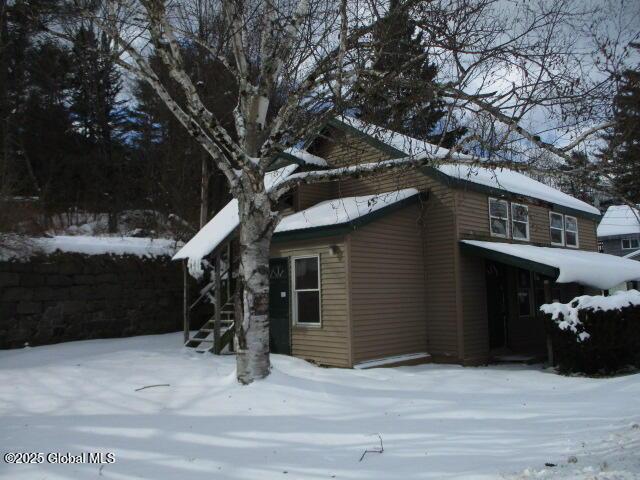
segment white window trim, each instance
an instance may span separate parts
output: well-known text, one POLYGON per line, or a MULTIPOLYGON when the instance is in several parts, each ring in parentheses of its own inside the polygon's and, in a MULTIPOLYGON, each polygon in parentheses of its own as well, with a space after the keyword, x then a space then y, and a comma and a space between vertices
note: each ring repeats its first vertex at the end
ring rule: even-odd
POLYGON ((512 239, 518 241, 523 241, 527 242, 530 241, 530 225, 528 205, 512 202, 511 205, 510 216, 511 214, 511 221, 510 230, 512 239), (514 206, 523 207, 527 210, 526 233, 526 238, 515 238, 514 233, 513 223, 526 223, 518 220, 514 220, 513 210, 514 206))
POLYGON ((578 221, 577 217, 568 215, 564 215, 564 231, 565 229, 564 237, 565 245, 569 248, 579 248, 579 228, 578 221), (570 218, 574 220, 576 225, 576 230, 570 232, 575 233, 576 240, 576 244, 575 245, 571 245, 567 243, 566 239, 566 235, 567 229, 567 218, 570 218))
POLYGON ((319 254, 314 255, 307 255, 295 256, 291 258, 292 280, 292 312, 293 324, 298 326, 316 328, 322 328, 322 305, 321 282, 321 263, 319 254), (295 261, 299 259, 304 259, 306 258, 313 258, 317 259, 318 265, 318 289, 296 289, 295 261), (297 310, 298 297, 297 293, 307 291, 318 292, 319 300, 319 323, 305 322, 299 322, 298 319, 298 308, 297 310))
POLYGON ((640 248, 640 240, 635 238, 625 238, 621 239, 621 246, 623 250, 636 250, 640 248), (636 247, 632 247, 631 242, 635 240, 637 242, 637 246, 636 247), (625 240, 629 241, 629 247, 624 247, 624 242, 625 240))
POLYGON ((549 211, 549 219, 550 225, 549 223, 550 232, 549 230, 550 237, 550 241, 551 245, 560 246, 565 246, 565 228, 564 221, 565 223, 564 215, 557 212, 549 211), (551 230, 560 230, 562 235, 562 241, 559 243, 553 242, 551 234, 551 230), (562 217, 562 228, 557 228, 552 226, 552 216, 556 215, 562 217))
POLYGON ((506 200, 493 197, 489 197, 488 200, 489 227, 490 234, 492 237, 503 238, 509 238, 510 228, 510 214, 509 216, 510 209, 509 202, 506 200), (502 202, 506 203, 506 210, 507 214, 506 218, 502 217, 498 217, 491 215, 491 202, 493 201, 502 202), (502 220, 506 220, 506 234, 502 235, 493 232, 491 226, 491 220, 494 218, 502 220))

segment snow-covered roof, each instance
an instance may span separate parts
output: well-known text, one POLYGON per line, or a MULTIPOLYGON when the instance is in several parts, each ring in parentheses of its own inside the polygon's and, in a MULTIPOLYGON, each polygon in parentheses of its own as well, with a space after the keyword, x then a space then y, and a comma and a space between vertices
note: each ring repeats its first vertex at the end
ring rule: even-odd
POLYGON ((452 153, 446 148, 387 129, 363 121, 349 116, 339 116, 337 120, 350 127, 375 139, 405 155, 416 157, 429 155, 432 158, 470 160, 473 158, 468 155, 457 153, 452 153))
POLYGON ((637 209, 633 209, 629 206, 625 205, 613 205, 608 208, 601 220, 597 229, 597 236, 601 237, 636 234, 640 234, 640 211, 637 209))
POLYGON ((541 247, 531 245, 469 240, 461 240, 462 243, 487 250, 526 260, 558 269, 559 273, 557 283, 569 283, 573 282, 601 289, 607 289, 624 282, 640 279, 640 262, 602 253, 564 248, 541 247))
POLYGON ((326 160, 321 157, 312 154, 303 149, 298 148, 294 147, 289 147, 291 148, 286 149, 283 153, 293 156, 305 163, 309 165, 316 166, 325 167, 328 165, 326 160))
POLYGON ((513 170, 504 168, 494 169, 484 168, 477 165, 481 159, 474 159, 468 155, 457 153, 451 153, 448 149, 376 126, 348 116, 343 116, 336 119, 340 122, 363 133, 408 156, 420 158, 428 156, 436 161, 434 168, 441 173, 457 180, 464 180, 477 184, 510 192, 515 194, 534 198, 598 216, 601 214, 598 209, 589 204, 513 170), (438 159, 447 159, 447 163, 436 164, 438 159), (459 159, 460 163, 448 163, 459 159))
POLYGON ((285 217, 276 228, 275 233, 345 224, 381 209, 419 194, 418 189, 411 188, 372 195, 348 197, 325 201, 304 210, 285 217))
MULTIPOLYGON (((366 215, 419 194, 418 189, 410 188, 395 191, 372 195, 348 197, 325 201, 299 212, 290 215, 282 219, 275 230, 275 234, 287 232, 346 224, 354 221, 366 215)), ((203 258, 214 250, 239 224, 238 207, 237 200, 233 199, 173 257, 174 260, 187 259, 190 273, 197 278, 201 276, 203 272, 201 263, 203 258)))
MULTIPOLYGON (((185 244, 183 248, 174 255, 173 260, 189 259, 189 270, 196 276, 201 272, 201 260, 210 253, 230 234, 239 226, 239 216, 238 203, 237 199, 233 199, 212 218, 190 241, 185 244)), ((266 174, 264 180, 265 188, 269 191, 275 187, 291 175, 298 167, 298 165, 292 164, 273 171, 266 174)))
POLYGON ((435 167, 439 172, 455 179, 468 181, 488 187, 504 190, 519 195, 534 198, 580 211, 599 216, 600 212, 597 208, 556 189, 544 184, 518 172, 507 169, 489 169, 473 165, 457 164, 443 164, 435 167))
POLYGON ((7 259, 26 259, 33 255, 40 254, 50 254, 57 251, 90 255, 133 255, 143 257, 172 256, 176 249, 176 241, 169 239, 158 239, 131 237, 107 237, 85 236, 55 236, 49 237, 28 238, 21 244, 19 249, 0 251, 0 258, 7 259))

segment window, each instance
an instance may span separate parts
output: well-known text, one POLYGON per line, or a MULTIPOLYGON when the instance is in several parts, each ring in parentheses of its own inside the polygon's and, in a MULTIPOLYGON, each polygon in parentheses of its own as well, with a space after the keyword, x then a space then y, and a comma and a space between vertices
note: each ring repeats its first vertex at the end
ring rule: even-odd
POLYGON ((550 212, 550 229, 551 245, 564 245, 564 216, 561 214, 553 212, 550 212))
POLYGON ((636 238, 625 238, 627 239, 622 239, 622 248, 626 250, 631 249, 636 249, 640 248, 640 243, 638 239, 636 238))
POLYGON ((522 204, 512 203, 511 206, 511 217, 512 223, 511 222, 512 239, 521 240, 529 241, 529 228, 528 207, 522 204))
POLYGON ((564 219, 565 221, 565 240, 566 246, 576 248, 578 247, 578 227, 577 218, 572 216, 565 215, 564 219))
POLYGON ((489 208, 490 230, 492 236, 507 238, 508 236, 508 201, 493 198, 489 198, 489 208))
POLYGON ((320 305, 320 279, 319 256, 312 256, 310 257, 299 257, 293 259, 293 280, 294 284, 293 309, 294 320, 296 324, 311 325, 320 326, 321 322, 320 305))

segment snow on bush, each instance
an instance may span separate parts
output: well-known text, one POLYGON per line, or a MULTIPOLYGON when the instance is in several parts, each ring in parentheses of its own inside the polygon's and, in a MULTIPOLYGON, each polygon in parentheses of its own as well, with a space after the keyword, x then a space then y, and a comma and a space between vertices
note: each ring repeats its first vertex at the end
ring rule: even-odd
POLYGON ((545 304, 540 307, 541 312, 551 315, 552 320, 556 321, 557 325, 561 330, 574 332, 577 336, 577 340, 581 342, 590 338, 590 334, 584 330, 584 326, 579 317, 580 310, 608 311, 617 310, 631 306, 640 306, 640 293, 636 290, 631 290, 627 291, 619 291, 610 296, 605 296, 601 295, 595 296, 585 295, 574 298, 572 301, 566 304, 555 302, 551 304, 545 304))
POLYGON ((619 292, 611 296, 579 296, 566 304, 554 303, 541 306, 541 311, 545 313, 545 327, 553 349, 553 360, 560 371, 566 373, 609 374, 631 367, 640 368, 640 293, 636 289, 624 292, 619 292))

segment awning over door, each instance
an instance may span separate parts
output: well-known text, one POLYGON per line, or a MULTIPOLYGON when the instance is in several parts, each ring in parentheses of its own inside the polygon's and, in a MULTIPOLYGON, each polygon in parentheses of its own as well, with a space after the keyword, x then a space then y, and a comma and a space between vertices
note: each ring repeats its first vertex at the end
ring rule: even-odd
POLYGON ((624 282, 640 279, 640 262, 603 253, 565 248, 543 247, 530 245, 470 240, 461 240, 461 247, 464 251, 507 264, 526 269, 549 276, 559 283, 577 283, 600 289, 608 289, 624 282))

